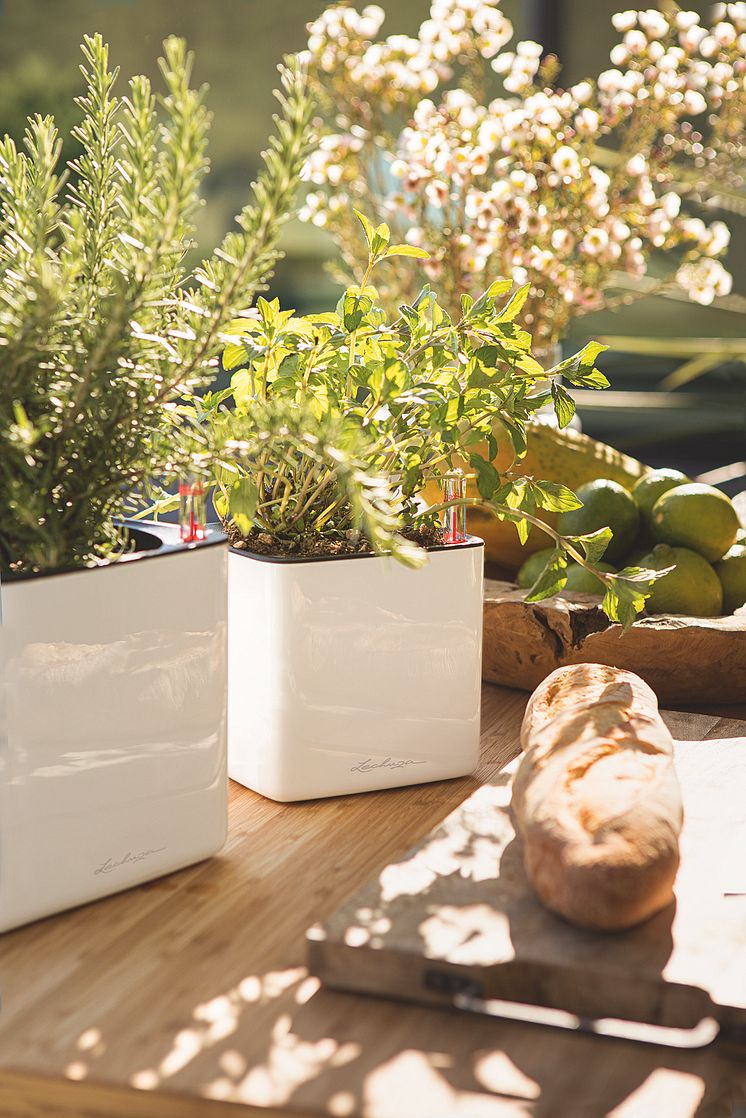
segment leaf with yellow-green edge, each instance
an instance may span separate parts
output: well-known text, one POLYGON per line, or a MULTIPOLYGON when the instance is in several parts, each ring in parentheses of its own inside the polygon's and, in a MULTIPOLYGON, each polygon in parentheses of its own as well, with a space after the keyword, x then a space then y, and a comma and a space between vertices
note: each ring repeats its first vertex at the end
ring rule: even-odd
POLYGON ((228 499, 230 516, 243 536, 248 534, 252 526, 258 503, 258 493, 254 480, 249 477, 242 477, 237 480, 230 489, 228 499))
POLYGON ((313 338, 313 325, 308 318, 292 315, 283 325, 284 332, 291 333, 302 337, 313 338))
POLYGON ((220 338, 226 337, 240 337, 245 334, 256 333, 261 329, 261 323, 253 312, 243 317, 238 317, 234 319, 220 331, 220 338))
POLYGON ((566 552, 560 547, 553 550, 545 566, 531 588, 529 593, 524 600, 528 602, 537 602, 560 592, 566 584, 568 558, 566 552))
POLYGON ((557 482, 531 480, 529 487, 537 506, 545 511, 556 512, 570 511, 582 507, 582 503, 569 487, 557 482))
POLYGON ((231 372, 254 361, 264 353, 264 347, 253 346, 248 337, 242 342, 226 346, 221 356, 221 369, 226 372, 231 372))
POLYGON ((353 209, 353 212, 360 222, 363 228, 369 248, 372 249, 375 230, 372 224, 364 214, 357 209, 353 209))
POLYGON ((603 576, 607 589, 603 600, 602 607, 610 620, 620 622, 624 631, 630 627, 645 607, 645 603, 651 592, 653 583, 673 570, 675 563, 659 570, 637 567, 628 567, 617 573, 603 576))
POLYGON ((315 326, 326 326, 337 329, 341 329, 342 323, 340 316, 334 312, 322 312, 308 315, 307 320, 315 326))
POLYGON ((229 503, 227 497, 222 492, 218 491, 213 493, 213 503, 216 511, 221 521, 226 519, 229 509, 229 503))
POLYGON ((257 398, 257 378, 252 369, 242 368, 234 373, 231 379, 231 386, 236 407, 238 411, 248 410, 257 398))
POLYGON ((568 392, 559 384, 554 380, 551 385, 551 394, 555 413, 560 429, 564 429, 569 425, 573 418, 575 413, 575 402, 568 392))
POLYGON ((419 259, 429 259, 430 255, 426 250, 409 244, 397 244, 389 247, 382 255, 383 259, 394 257, 409 257, 419 259))
POLYGON ((592 533, 571 537, 567 537, 567 541, 574 546, 581 547, 585 556, 589 563, 595 564, 603 557, 613 537, 613 533, 610 528, 604 527, 592 533))
POLYGON ((530 285, 526 284, 519 288, 498 313, 493 321, 496 324, 512 321, 521 311, 527 300, 530 290, 530 285))
POLYGON ((373 234, 373 238, 371 246, 371 253, 376 257, 381 256, 383 252, 389 244, 390 238, 390 230, 388 225, 384 222, 377 226, 373 234))

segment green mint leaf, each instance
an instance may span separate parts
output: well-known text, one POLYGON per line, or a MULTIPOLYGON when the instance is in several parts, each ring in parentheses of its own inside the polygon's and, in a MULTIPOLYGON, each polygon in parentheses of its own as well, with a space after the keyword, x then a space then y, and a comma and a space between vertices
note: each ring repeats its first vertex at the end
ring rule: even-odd
POLYGON ((583 387, 601 389, 608 387, 610 381, 594 365, 596 358, 609 347, 594 341, 586 344, 582 350, 553 367, 550 371, 553 376, 562 374, 570 383, 583 387))
POLYGON ((647 595, 632 583, 620 579, 615 576, 610 576, 602 603, 602 609, 611 621, 620 623, 624 632, 632 625, 644 608, 647 595))
POLYGON ((617 574, 607 576, 607 590, 602 605, 603 610, 611 620, 619 622, 626 631, 644 608, 654 582, 672 571, 675 566, 669 565, 658 569, 635 567, 625 568, 617 574))
POLYGON ((472 454, 469 459, 470 464, 477 474, 477 487, 480 495, 487 500, 491 499, 503 483, 501 476, 492 464, 478 454, 472 454))
POLYGON ((592 533, 568 538, 568 542, 581 547, 589 563, 595 564, 603 557, 613 537, 613 533, 610 528, 604 527, 592 533))
MULTIPOLYGON (((516 527, 519 540, 522 546, 525 546, 528 540, 532 526, 530 522, 523 518, 516 521, 516 527)), ((525 511, 533 512, 533 502, 528 502, 527 500, 525 511)))
POLYGON ((560 429, 564 429, 569 425, 573 418, 575 413, 575 403, 571 395, 559 384, 554 380, 551 385, 551 394, 554 406, 555 414, 557 418, 560 429))
POLYGON ((554 512, 562 512, 582 507, 582 502, 577 497, 572 490, 560 483, 541 480, 531 482, 531 489, 537 506, 547 511, 554 512))

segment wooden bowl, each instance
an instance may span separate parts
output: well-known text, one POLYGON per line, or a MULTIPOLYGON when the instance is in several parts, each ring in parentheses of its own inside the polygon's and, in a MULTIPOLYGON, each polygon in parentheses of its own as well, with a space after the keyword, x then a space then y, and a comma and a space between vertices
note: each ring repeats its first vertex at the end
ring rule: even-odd
MULTIPOLYGON (((675 615, 660 615, 639 619, 626 633, 607 619, 600 607, 600 596, 568 592, 537 603, 525 603, 527 592, 508 580, 497 568, 491 568, 485 581, 483 660, 483 680, 532 691, 552 670, 565 664, 588 662, 602 663, 630 670, 641 676, 655 690, 661 703, 690 707, 709 704, 741 704, 746 702, 746 604, 730 617, 700 618, 675 615)), ((734 503, 742 524, 746 527, 746 491, 735 497, 734 503)))
POLYGON ((527 592, 510 582, 485 579, 483 658, 483 680, 532 691, 553 669, 565 664, 592 662, 612 665, 638 673, 655 690, 662 704, 733 704, 746 702, 746 606, 727 617, 703 618, 663 615, 640 619, 625 633, 605 617, 597 596, 569 592, 537 603, 525 603, 527 592))

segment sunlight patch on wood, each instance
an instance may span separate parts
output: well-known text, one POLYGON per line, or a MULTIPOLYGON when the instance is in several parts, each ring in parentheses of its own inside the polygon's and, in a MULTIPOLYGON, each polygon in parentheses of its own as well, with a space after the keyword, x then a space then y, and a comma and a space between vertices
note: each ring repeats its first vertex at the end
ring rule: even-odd
POLYGON ((705 1086, 701 1078, 696 1075, 664 1068, 654 1069, 643 1083, 618 1106, 609 1113, 609 1118, 635 1118, 641 1114, 662 1115, 666 1113, 672 1098, 676 1099, 678 1113, 695 1113, 704 1095, 705 1086))
POLYGON ((437 958, 448 958, 449 962, 467 965, 494 964, 496 944, 505 944, 505 957, 510 958, 513 954, 510 936, 510 924, 507 914, 495 910, 487 904, 462 906, 440 905, 418 926, 426 956, 437 958))
POLYGON ((88 1074, 88 1065, 82 1061, 76 1061, 69 1064, 65 1069, 65 1074, 66 1078, 77 1081, 85 1079, 88 1074))
MULTIPOLYGON (((253 1067, 230 1096, 233 1100, 260 1106, 278 1106, 286 1104, 301 1086, 317 1078, 330 1068, 338 1068, 359 1058, 361 1047, 355 1043, 341 1044, 329 1036, 315 1041, 305 1041, 292 1032, 292 1018, 284 1013, 276 1022, 272 1030, 272 1042, 266 1063, 253 1067)), ((339 1114, 343 1118, 345 1112, 340 1109, 339 1114)))
POLYGON ((141 1090, 154 1090, 158 1087, 160 1080, 157 1072, 153 1069, 144 1069, 132 1075, 129 1082, 134 1087, 141 1090))
POLYGON ((505 1099, 495 1098, 454 1088, 445 1076, 438 1071, 428 1053, 407 1049, 369 1073, 365 1081, 363 1110, 368 1118, 388 1118, 396 1114, 427 1115, 427 1118, 506 1118, 505 1099))
POLYGON ((485 785, 474 793, 466 803, 462 812, 446 819, 431 841, 419 849, 406 861, 391 864, 382 871, 379 878, 382 903, 389 904, 402 896, 413 896, 427 892, 438 877, 454 874, 475 881, 493 879, 504 844, 505 817, 498 809, 508 807, 511 789, 506 785, 485 785))
POLYGON ((81 1034, 77 1041, 77 1046, 80 1051, 89 1051, 99 1046, 102 1038, 99 1028, 89 1028, 81 1034))
POLYGON ((529 1100, 537 1100, 541 1094, 541 1088, 535 1081, 527 1076, 510 1058, 506 1053, 496 1050, 478 1055, 475 1061, 474 1074, 478 1083, 493 1093, 512 1095, 529 1100))

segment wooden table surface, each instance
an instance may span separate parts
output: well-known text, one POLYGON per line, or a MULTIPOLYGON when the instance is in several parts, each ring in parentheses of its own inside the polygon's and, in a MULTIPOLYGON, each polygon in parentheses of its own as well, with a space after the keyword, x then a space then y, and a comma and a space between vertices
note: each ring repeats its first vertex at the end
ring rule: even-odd
POLYGON ((0 937, 0 1117, 5 1118, 210 1118, 214 1115, 301 1115, 382 1118, 718 1118, 731 1114, 731 1099, 746 1091, 740 1070, 715 1046, 696 1052, 651 1047, 326 991, 304 970, 304 931, 332 911, 357 886, 422 837, 475 787, 509 760, 526 695, 487 685, 484 690, 482 763, 474 778, 298 805, 278 805, 233 785, 229 841, 219 857, 164 879, 0 937))

